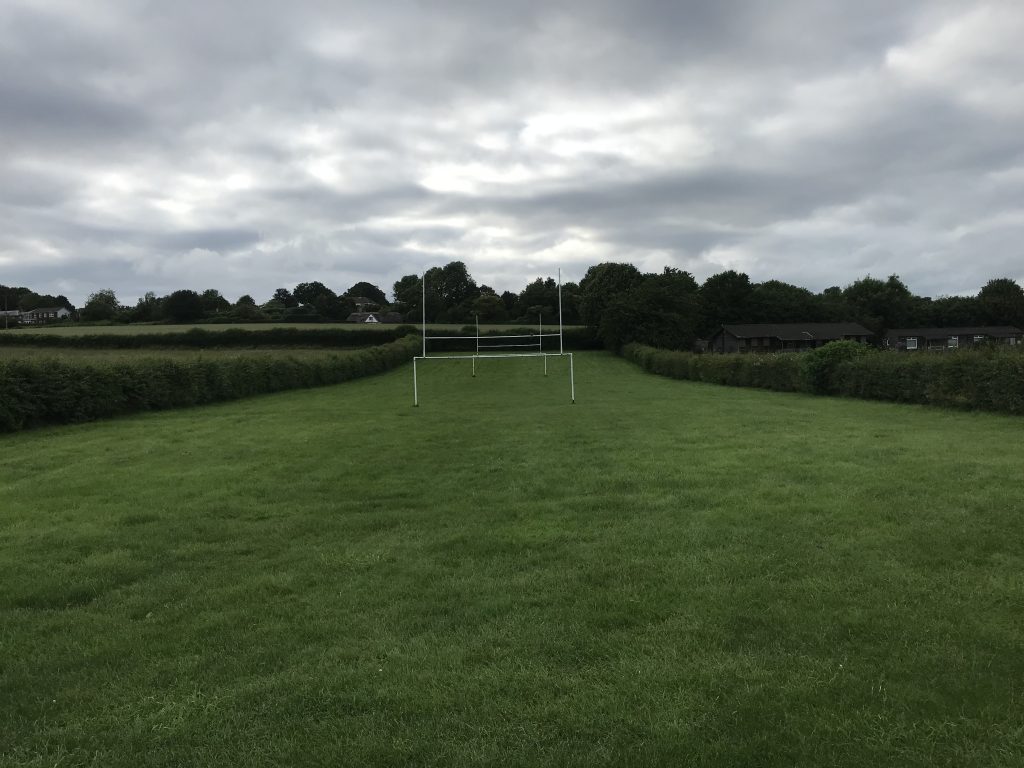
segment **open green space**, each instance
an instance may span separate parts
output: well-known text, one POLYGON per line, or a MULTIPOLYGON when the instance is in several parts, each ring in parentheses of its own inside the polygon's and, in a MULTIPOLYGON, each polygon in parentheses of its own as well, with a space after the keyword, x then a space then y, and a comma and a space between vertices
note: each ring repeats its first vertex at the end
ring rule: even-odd
POLYGON ((475 380, 467 360, 420 364, 420 408, 412 408, 411 367, 333 387, 69 427, 47 428, 0 438, 0 765, 315 765, 1018 766, 1024 762, 1024 539, 1020 536, 1023 447, 1020 418, 706 385, 655 377, 609 354, 576 354, 577 405, 569 405, 565 359, 552 360, 547 378, 538 360, 481 360, 475 380))

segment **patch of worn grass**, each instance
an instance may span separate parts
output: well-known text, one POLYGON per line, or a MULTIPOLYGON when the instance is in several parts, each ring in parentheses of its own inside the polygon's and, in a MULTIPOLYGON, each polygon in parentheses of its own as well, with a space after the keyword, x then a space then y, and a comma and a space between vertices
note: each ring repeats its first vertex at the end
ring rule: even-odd
POLYGON ((421 408, 412 408, 409 368, 336 387, 4 437, 0 462, 0 762, 15 765, 784 765, 1017 766, 1024 758, 1023 678, 1024 552, 1020 530, 1021 421, 1015 418, 717 387, 657 378, 602 353, 577 355, 577 405, 570 407, 563 360, 544 379, 537 361, 482 361, 475 380, 467 363, 428 361, 420 367, 421 408))

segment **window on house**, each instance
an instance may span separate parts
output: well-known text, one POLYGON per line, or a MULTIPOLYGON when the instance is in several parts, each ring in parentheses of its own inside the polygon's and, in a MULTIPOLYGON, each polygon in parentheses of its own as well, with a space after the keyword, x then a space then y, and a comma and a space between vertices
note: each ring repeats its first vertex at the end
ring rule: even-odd
POLYGON ((947 344, 948 348, 957 348, 959 341, 959 336, 949 336, 947 344))
POLYGON ((974 335, 973 337, 973 341, 976 345, 977 344, 984 342, 986 338, 984 335, 974 335))
POLYGON ((916 350, 918 347, 918 339, 915 337, 908 337, 906 340, 906 349, 911 350, 916 350))

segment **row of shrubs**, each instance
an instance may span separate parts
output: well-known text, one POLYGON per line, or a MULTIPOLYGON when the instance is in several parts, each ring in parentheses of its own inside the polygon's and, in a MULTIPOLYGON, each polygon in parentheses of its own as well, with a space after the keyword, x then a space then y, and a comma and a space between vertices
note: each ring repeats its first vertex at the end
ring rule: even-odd
MULTIPOLYGON (((212 331, 197 328, 182 332, 154 333, 65 335, 17 332, 0 334, 0 346, 23 346, 48 348, 115 349, 182 348, 190 349, 292 347, 353 348, 378 345, 419 333, 419 328, 409 325, 366 328, 274 328, 250 330, 232 328, 221 331, 212 331)), ((429 335, 456 337, 430 341, 428 352, 457 351, 473 351, 475 347, 476 329, 466 327, 459 331, 428 331, 429 335)), ((563 337, 564 348, 568 350, 599 349, 603 347, 591 329, 579 327, 564 330, 563 337)), ((481 337, 537 333, 535 328, 509 328, 486 331, 481 337)), ((543 338, 544 350, 558 350, 558 339, 554 337, 543 338)))
POLYGON ((378 345, 400 339, 418 331, 413 326, 403 325, 383 328, 275 328, 248 330, 235 328, 213 331, 196 328, 182 332, 111 334, 47 334, 18 332, 0 334, 0 346, 23 346, 55 348, 116 349, 178 348, 202 349, 221 348, 311 347, 336 348, 352 348, 378 345))
POLYGON ((79 364, 43 358, 0 360, 0 432, 9 432, 45 424, 75 423, 142 411, 174 408, 235 399, 278 391, 335 384, 386 371, 410 360, 421 349, 419 337, 410 336, 381 346, 319 357, 241 356, 227 359, 205 358, 188 361, 153 357, 121 362, 79 364))
POLYGON ((853 342, 835 342, 805 353, 702 355, 658 349, 638 344, 627 345, 622 351, 624 356, 650 372, 675 378, 736 386, 758 387, 780 391, 826 394, 890 401, 1024 414, 1024 355, 1015 350, 962 351, 942 354, 903 354, 878 350, 853 342))

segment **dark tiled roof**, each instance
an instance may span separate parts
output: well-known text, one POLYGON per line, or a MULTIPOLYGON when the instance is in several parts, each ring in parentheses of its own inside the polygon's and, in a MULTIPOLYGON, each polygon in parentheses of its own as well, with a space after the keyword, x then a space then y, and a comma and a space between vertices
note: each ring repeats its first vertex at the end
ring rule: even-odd
POLYGON ((871 331, 856 323, 842 322, 844 323, 782 323, 725 325, 724 329, 737 338, 777 338, 784 341, 803 340, 841 339, 847 336, 872 336, 871 331))
POLYGON ((945 338, 951 336, 964 336, 983 335, 995 337, 1005 337, 1022 334, 1021 329, 1011 326, 975 326, 971 327, 948 327, 891 329, 886 332, 887 337, 891 338, 911 336, 918 336, 928 338, 945 338))
POLYGON ((30 311, 24 314, 39 313, 44 313, 48 314, 53 313, 57 313, 61 311, 66 311, 66 307, 49 307, 45 308, 38 308, 30 311))

